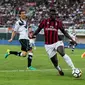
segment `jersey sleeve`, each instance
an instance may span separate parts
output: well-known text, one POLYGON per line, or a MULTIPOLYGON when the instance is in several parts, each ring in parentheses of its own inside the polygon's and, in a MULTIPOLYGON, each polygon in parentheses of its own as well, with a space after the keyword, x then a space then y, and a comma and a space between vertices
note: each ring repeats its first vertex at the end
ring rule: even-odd
POLYGON ((19 23, 17 21, 14 26, 14 31, 18 31, 19 27, 19 23))
POLYGON ((34 35, 36 35, 44 28, 45 24, 45 20, 41 21, 38 27, 38 28, 34 33, 34 35))
POLYGON ((40 22, 39 27, 40 28, 44 28, 45 22, 45 20, 44 20, 40 22))
POLYGON ((58 26, 60 30, 61 28, 62 30, 63 26, 62 20, 61 22, 60 20, 58 26))

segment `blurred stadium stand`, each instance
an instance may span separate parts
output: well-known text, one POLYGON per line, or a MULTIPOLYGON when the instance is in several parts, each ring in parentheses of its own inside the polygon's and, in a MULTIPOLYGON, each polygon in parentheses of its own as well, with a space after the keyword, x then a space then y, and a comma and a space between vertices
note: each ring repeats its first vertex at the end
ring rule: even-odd
MULTIPOLYGON (((85 0, 0 0, 0 38, 1 40, 5 40, 9 39, 10 35, 10 31, 6 30, 9 28, 12 28, 15 22, 18 18, 18 16, 19 10, 24 9, 28 12, 29 10, 31 10, 29 11, 34 10, 34 12, 33 17, 30 18, 29 23, 29 24, 34 25, 37 27, 40 21, 43 19, 48 17, 48 12, 50 5, 51 7, 52 1, 54 1, 53 5, 56 9, 56 11, 58 18, 59 18, 63 21, 64 25, 64 26, 67 30, 69 27, 74 25, 76 28, 77 29, 81 30, 83 29, 84 31, 85 27, 85 0)), ((43 38, 43 31, 41 31, 39 37, 38 35, 37 41, 41 41, 45 40, 43 38)), ((17 36, 16 35, 15 40, 19 37, 17 36)), ((83 37, 84 39, 84 36, 83 37)))

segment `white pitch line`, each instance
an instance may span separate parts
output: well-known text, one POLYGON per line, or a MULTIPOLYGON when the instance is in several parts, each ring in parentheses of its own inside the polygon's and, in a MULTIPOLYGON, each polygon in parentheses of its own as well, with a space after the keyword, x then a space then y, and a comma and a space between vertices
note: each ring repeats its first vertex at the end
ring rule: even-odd
MULTIPOLYGON (((31 70, 27 69, 29 70, 0 70, 0 72, 30 72, 28 71, 32 72, 30 71, 37 72, 41 72, 52 71, 56 71, 56 69, 41 69, 35 70, 31 70)), ((64 69, 67 70, 69 69, 64 69)))
MULTIPOLYGON (((56 71, 56 69, 44 69, 32 70, 19 70, 15 69, 17 70, 0 70, 0 73, 5 72, 10 72, 8 73, 13 72, 31 72, 32 71, 37 72, 41 72, 52 71, 56 71)), ((62 69, 65 70, 72 70, 70 69, 62 69)), ((84 70, 85 70, 85 68, 79 68, 84 70)))
MULTIPOLYGON (((41 55, 41 53, 38 55, 33 54, 35 55, 33 56, 49 56, 47 54, 43 54, 43 52, 41 55)), ((1 55, 6 55, 4 54, 0 54, 1 55)))
MULTIPOLYGON (((48 58, 48 55, 47 54, 39 53, 41 54, 37 55, 34 54, 35 57, 40 56, 47 56, 48 58)), ((79 54, 68 54, 71 56, 79 56, 79 54)), ((0 54, 1 55, 6 55, 4 54, 0 54)), ((80 56, 81 56, 81 55, 80 54, 80 56)))

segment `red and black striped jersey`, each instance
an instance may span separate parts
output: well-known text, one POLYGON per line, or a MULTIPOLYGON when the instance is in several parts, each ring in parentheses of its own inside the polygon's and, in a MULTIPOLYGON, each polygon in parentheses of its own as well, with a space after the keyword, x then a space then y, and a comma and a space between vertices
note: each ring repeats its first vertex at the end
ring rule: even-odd
POLYGON ((62 29, 62 22, 60 20, 56 19, 57 20, 51 20, 49 17, 48 19, 44 19, 41 23, 40 22, 39 29, 36 29, 38 30, 34 33, 36 34, 42 29, 44 29, 45 43, 46 44, 52 44, 58 41, 58 29, 62 29))

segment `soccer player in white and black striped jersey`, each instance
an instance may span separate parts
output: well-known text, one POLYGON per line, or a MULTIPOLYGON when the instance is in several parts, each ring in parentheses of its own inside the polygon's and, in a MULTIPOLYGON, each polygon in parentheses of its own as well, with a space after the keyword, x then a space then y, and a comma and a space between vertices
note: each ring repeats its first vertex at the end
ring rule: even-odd
POLYGON ((18 34, 19 32, 19 41, 21 45, 21 49, 22 51, 21 52, 15 51, 11 51, 8 49, 6 54, 5 57, 6 59, 9 55, 13 54, 19 56, 23 56, 24 57, 28 56, 27 60, 28 58, 28 64, 27 68, 31 70, 35 70, 35 68, 31 66, 33 53, 32 52, 32 47, 30 45, 28 35, 28 26, 27 22, 28 24, 27 20, 26 11, 25 10, 21 10, 19 13, 19 17, 20 17, 18 21, 16 21, 14 28, 12 32, 11 38, 7 41, 12 42, 13 39, 17 32, 18 34))
MULTIPOLYGON (((75 28, 72 28, 72 32, 69 34, 74 41, 76 41, 77 37, 76 38, 76 33, 75 28)), ((72 50, 72 53, 74 53, 74 50, 77 44, 75 44, 71 41, 73 40, 69 40, 69 44, 68 48, 69 46, 72 50)))

